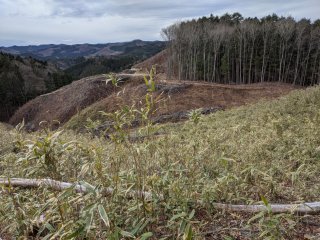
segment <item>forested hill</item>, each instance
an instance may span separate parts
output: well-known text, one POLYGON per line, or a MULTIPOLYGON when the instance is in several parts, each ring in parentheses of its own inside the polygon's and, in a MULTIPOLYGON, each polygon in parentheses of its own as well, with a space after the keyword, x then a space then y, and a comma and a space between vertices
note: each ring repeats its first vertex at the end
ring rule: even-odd
POLYGON ((119 72, 123 70, 131 68, 131 66, 140 59, 130 56, 124 56, 108 57, 104 57, 100 56, 94 58, 84 59, 77 64, 66 69, 64 71, 67 75, 71 76, 74 80, 78 80, 85 77, 101 74, 112 72, 119 72))
POLYGON ((175 24, 163 30, 163 34, 169 42, 168 55, 168 76, 189 80, 203 80, 220 83, 233 83, 240 84, 270 81, 274 81, 304 85, 312 85, 320 82, 320 19, 313 22, 307 19, 296 20, 290 17, 280 17, 274 14, 261 18, 243 18, 240 13, 226 14, 220 17, 216 16, 205 17, 195 20, 175 24))
POLYGON ((25 56, 29 57, 30 56, 38 59, 51 61, 55 63, 60 67, 64 69, 68 68, 77 63, 75 59, 83 57, 90 58, 100 56, 104 57, 121 56, 130 56, 141 59, 144 59, 149 57, 164 49, 165 45, 165 42, 159 41, 150 41, 135 40, 128 42, 124 42, 100 44, 76 44, 72 45, 60 44, 54 44, 42 45, 32 46, 34 45, 25 46, 0 47, 0 51, 8 53, 15 55, 25 56))
POLYGON ((71 82, 71 78, 68 78, 65 74, 61 72, 53 65, 45 61, 42 61, 31 58, 23 58, 0 52, 0 121, 7 121, 9 118, 17 108, 29 100, 40 94, 56 89, 71 82))

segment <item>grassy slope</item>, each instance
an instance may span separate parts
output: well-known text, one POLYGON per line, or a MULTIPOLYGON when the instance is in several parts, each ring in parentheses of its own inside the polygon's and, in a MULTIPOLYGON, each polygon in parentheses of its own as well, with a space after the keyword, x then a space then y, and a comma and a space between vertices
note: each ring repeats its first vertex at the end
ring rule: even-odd
POLYGON ((319 187, 318 182, 320 166, 320 88, 309 88, 305 91, 297 91, 286 97, 270 102, 264 102, 246 107, 242 107, 224 112, 220 112, 204 119, 202 123, 195 128, 190 122, 182 126, 182 128, 178 128, 177 134, 172 144, 180 139, 186 139, 186 144, 179 144, 179 153, 190 153, 193 145, 199 146, 197 158, 201 157, 198 164, 203 168, 198 173, 207 172, 207 176, 214 179, 222 178, 225 182, 218 183, 216 199, 220 201, 238 201, 243 199, 259 200, 259 194, 263 194, 270 200, 280 202, 287 202, 319 199, 319 187), (227 173, 229 179, 224 179, 227 173), (225 156, 226 160, 222 160, 225 156))
MULTIPOLYGON (((137 223, 136 220, 147 219, 151 222, 140 232, 153 231, 157 239, 169 233, 174 239, 178 238, 178 229, 183 217, 178 217, 170 221, 171 217, 178 213, 189 213, 192 209, 196 209, 193 225, 193 230, 198 233, 208 228, 213 219, 221 221, 227 216, 221 216, 209 207, 211 201, 234 203, 246 203, 260 201, 260 195, 264 195, 270 202, 287 202, 319 200, 320 154, 320 86, 296 91, 283 98, 269 102, 263 102, 218 113, 202 118, 199 124, 190 122, 164 125, 160 131, 163 135, 150 138, 141 143, 127 143, 116 145, 101 139, 90 139, 82 134, 77 136, 70 132, 66 132, 57 138, 39 133, 27 136, 35 141, 28 148, 22 147, 17 155, 10 154, 2 161, 3 171, 2 176, 21 177, 50 177, 72 182, 83 179, 94 185, 110 186, 119 189, 114 196, 105 198, 99 200, 108 213, 112 226, 107 229, 101 227, 98 215, 94 215, 93 228, 88 234, 88 238, 102 237, 115 232, 117 227, 130 232, 137 223), (129 200, 123 197, 128 189, 140 189, 163 194, 167 197, 162 203, 155 199, 146 205, 140 198, 129 200), (41 160, 41 156, 50 156, 51 165, 46 164, 41 160), (195 200, 204 200, 205 206, 196 205, 195 200), (203 216, 211 215, 209 219, 203 216)), ((63 225, 66 233, 74 231, 81 222, 86 221, 85 209, 79 210, 83 205, 87 206, 97 201, 97 197, 89 196, 83 197, 70 194, 54 195, 44 189, 20 191, 21 196, 27 197, 22 205, 26 219, 33 219, 42 212, 35 212, 49 202, 43 211, 47 222, 55 222, 55 233, 63 225), (65 202, 62 214, 59 201, 65 202), (78 211, 85 213, 79 217, 78 211)), ((3 216, 2 222, 15 222, 16 216, 10 212, 14 207, 9 196, 1 195, 1 210, 8 214, 3 216)), ((287 239, 298 234, 283 226, 287 239)), ((24 139, 21 144, 31 144, 24 139)), ((18 226, 14 223, 11 230, 18 226)))

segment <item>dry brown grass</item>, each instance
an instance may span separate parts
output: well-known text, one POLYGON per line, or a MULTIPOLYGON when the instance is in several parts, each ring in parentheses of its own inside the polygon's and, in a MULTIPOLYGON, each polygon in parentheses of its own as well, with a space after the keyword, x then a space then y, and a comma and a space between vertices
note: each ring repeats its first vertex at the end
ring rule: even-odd
POLYGON ((189 110, 204 107, 220 106, 226 109, 251 103, 253 103, 262 99, 272 99, 286 94, 297 88, 287 84, 270 83, 246 85, 234 85, 234 86, 218 84, 205 84, 189 82, 186 84, 189 85, 181 94, 177 94, 171 95, 169 99, 166 102, 167 108, 169 112, 174 112, 180 110, 189 110))
POLYGON ((69 120, 73 115, 95 102, 107 96, 112 92, 112 88, 106 85, 105 81, 106 77, 102 75, 85 78, 63 87, 51 93, 42 95, 30 101, 24 105, 14 114, 10 120, 10 124, 15 125, 19 123, 24 119, 27 125, 30 130, 38 130, 40 121, 47 121, 51 124, 53 120, 57 120, 62 124, 69 120))
MULTIPOLYGON (((154 94, 158 96, 161 94, 162 101, 158 104, 158 110, 154 116, 157 117, 164 115, 169 115, 177 112, 188 111, 200 108, 218 108, 227 109, 252 103, 265 99, 273 99, 287 94, 291 91, 298 88, 288 84, 269 83, 246 85, 228 85, 204 83, 192 82, 166 81, 161 81, 158 86, 158 91, 154 94)), ((96 102, 73 117, 67 125, 74 129, 82 129, 87 119, 96 120, 102 118, 98 111, 113 112, 123 106, 128 105, 139 104, 146 93, 146 88, 142 80, 136 79, 135 81, 127 83, 122 90, 114 93, 101 100, 96 102)))

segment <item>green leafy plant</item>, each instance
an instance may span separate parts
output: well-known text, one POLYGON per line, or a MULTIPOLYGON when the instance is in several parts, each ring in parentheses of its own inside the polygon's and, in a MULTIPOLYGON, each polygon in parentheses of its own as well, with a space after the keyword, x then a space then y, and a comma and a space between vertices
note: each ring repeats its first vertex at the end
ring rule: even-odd
POLYGON ((106 76, 107 78, 106 83, 107 85, 110 81, 111 83, 114 87, 119 87, 119 85, 121 82, 121 78, 117 77, 118 76, 114 73, 111 73, 106 76))
POLYGON ((194 234, 192 228, 192 220, 194 216, 195 212, 195 210, 192 210, 189 215, 185 212, 181 212, 176 214, 170 219, 168 224, 171 226, 177 224, 179 225, 177 236, 178 239, 188 240, 192 240, 194 236, 194 234))
POLYGON ((189 120, 191 120, 194 124, 198 124, 200 122, 201 118, 201 109, 195 109, 197 110, 193 110, 188 113, 189 120))
POLYGON ((251 218, 248 222, 250 224, 257 221, 259 230, 259 238, 261 239, 276 240, 281 239, 285 239, 290 236, 290 233, 294 228, 296 224, 292 219, 292 214, 274 214, 267 199, 263 196, 261 196, 261 199, 266 208, 266 210, 258 213, 251 218))

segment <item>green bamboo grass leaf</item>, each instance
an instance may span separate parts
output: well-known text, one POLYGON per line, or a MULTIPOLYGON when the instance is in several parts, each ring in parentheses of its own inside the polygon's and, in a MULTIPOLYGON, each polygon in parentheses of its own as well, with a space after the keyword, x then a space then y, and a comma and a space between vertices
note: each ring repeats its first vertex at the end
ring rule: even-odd
POLYGON ((43 231, 44 232, 46 229, 50 231, 49 232, 53 233, 55 230, 53 226, 49 223, 45 223, 39 230, 37 234, 38 239, 41 235, 43 231))
POLYGON ((261 212, 255 215, 251 218, 248 220, 248 224, 250 224, 254 222, 256 221, 254 220, 261 219, 265 214, 265 212, 261 212))
POLYGON ((185 229, 184 235, 183 236, 183 240, 192 240, 193 238, 193 233, 192 228, 190 224, 188 224, 185 229))
POLYGON ((91 227, 94 215, 93 211, 91 211, 87 213, 85 222, 85 226, 84 231, 89 232, 91 227))
POLYGON ((173 216, 169 221, 171 222, 177 219, 187 216, 187 214, 183 212, 184 213, 180 213, 173 216))
POLYGON ((135 227, 131 232, 132 235, 136 235, 140 229, 144 222, 144 219, 141 219, 135 227))
POLYGON ((85 229, 85 225, 83 225, 78 228, 72 233, 68 236, 67 235, 66 240, 73 239, 74 239, 79 236, 83 233, 85 229))
POLYGON ((88 183, 84 181, 80 181, 81 186, 82 186, 88 191, 91 193, 96 193, 96 192, 95 189, 96 191, 95 187, 88 183))
POLYGON ((121 229, 120 234, 124 237, 126 237, 135 239, 135 236, 129 232, 122 230, 121 229))
POLYGON ((59 131, 56 132, 47 139, 52 142, 51 143, 51 144, 55 142, 60 135, 62 134, 63 130, 59 131))
POLYGON ((194 208, 190 214, 189 213, 188 219, 190 220, 194 217, 195 213, 195 212, 194 208))
POLYGON ((182 219, 182 220, 179 227, 179 235, 183 233, 184 233, 185 230, 188 223, 185 219, 182 219))
POLYGON ((144 81, 146 86, 148 87, 149 86, 149 82, 146 76, 144 76, 144 81))
POLYGON ((155 82, 153 80, 151 81, 150 92, 155 92, 156 88, 155 82))
POLYGON ((153 233, 152 232, 149 232, 142 234, 139 239, 142 240, 146 240, 153 236, 153 233))
POLYGON ((89 204, 83 208, 83 211, 84 215, 87 215, 88 212, 92 212, 97 206, 97 203, 93 203, 89 204))
POLYGON ((262 195, 261 196, 260 195, 261 199, 266 207, 267 205, 268 207, 269 203, 268 200, 262 195))
POLYGON ((271 209, 271 207, 267 199, 262 195, 261 196, 260 195, 261 199, 266 207, 268 211, 269 212, 273 211, 271 209))
POLYGON ((106 212, 104 208, 100 203, 98 206, 98 211, 101 218, 105 224, 107 228, 108 227, 109 229, 110 225, 110 222, 106 212))

